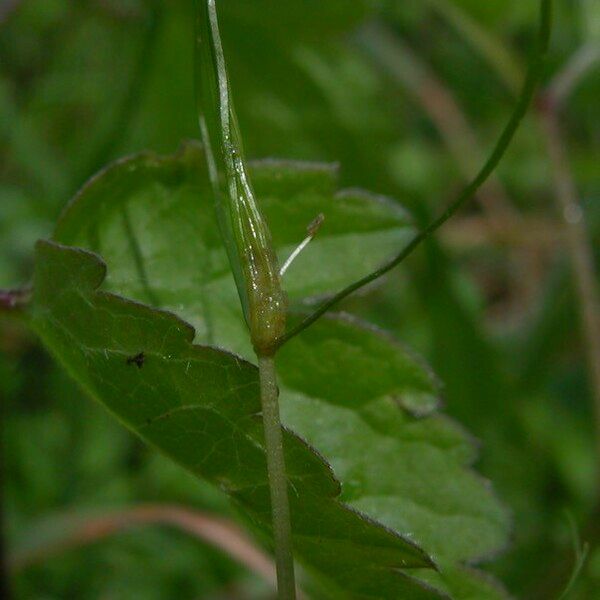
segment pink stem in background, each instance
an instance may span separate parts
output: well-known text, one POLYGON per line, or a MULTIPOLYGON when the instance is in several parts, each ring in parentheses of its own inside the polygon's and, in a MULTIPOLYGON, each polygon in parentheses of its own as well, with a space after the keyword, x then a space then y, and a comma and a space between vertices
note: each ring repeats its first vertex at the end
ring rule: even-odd
POLYGON ((68 519, 60 534, 46 545, 22 552, 9 558, 9 567, 13 572, 40 562, 56 554, 93 543, 131 528, 150 525, 170 525, 219 549, 260 577, 275 588, 276 582, 275 568, 270 557, 266 554, 238 527, 230 521, 198 511, 175 505, 159 505, 147 504, 97 517, 93 516, 86 519, 77 519, 76 523, 69 525, 68 519))

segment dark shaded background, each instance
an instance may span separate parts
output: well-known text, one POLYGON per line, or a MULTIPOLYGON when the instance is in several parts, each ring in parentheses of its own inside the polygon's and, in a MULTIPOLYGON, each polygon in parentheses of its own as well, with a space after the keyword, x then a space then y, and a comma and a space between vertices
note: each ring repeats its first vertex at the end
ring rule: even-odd
MULTIPOLYGON (((600 4, 591 0, 556 0, 556 27, 543 92, 490 185, 440 235, 379 287, 347 302, 346 306, 396 334, 428 358, 445 384, 446 408, 483 442, 479 467, 514 513, 514 544, 490 566, 518 598, 558 599, 573 569, 578 534, 591 548, 572 598, 600 598, 599 452, 600 386, 591 376, 598 330, 597 279, 591 270, 600 235, 600 118, 600 4)), ((537 1, 495 0, 326 0, 223 0, 219 3, 231 78, 248 156, 339 161, 343 186, 360 186, 399 199, 423 223, 450 200, 482 161, 509 114, 535 34, 537 1)), ((20 287, 30 279, 33 241, 48 236, 60 210, 85 179, 110 160, 144 148, 172 153, 183 139, 198 137, 193 103, 192 0, 3 0, 0 4, 0 288, 20 287)), ((0 321, 0 386, 3 436, 3 515, 12 587, 16 598, 131 599, 264 598, 269 587, 222 553, 176 530, 154 526, 125 531, 65 552, 49 545, 32 566, 13 562, 34 546, 42 549, 71 516, 152 502, 181 505, 226 516, 230 510, 221 496, 143 446, 79 391, 25 330, 5 318, 0 321)))

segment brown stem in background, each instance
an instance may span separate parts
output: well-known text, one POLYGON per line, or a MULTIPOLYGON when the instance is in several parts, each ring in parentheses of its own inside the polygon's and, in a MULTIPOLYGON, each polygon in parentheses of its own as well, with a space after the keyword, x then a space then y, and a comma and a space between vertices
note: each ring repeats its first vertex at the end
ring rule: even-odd
POLYGON ((186 533, 218 548, 259 576, 274 588, 276 584, 276 573, 271 559, 239 528, 227 520, 176 505, 154 505, 150 504, 96 517, 75 517, 67 515, 58 521, 62 521, 58 533, 47 542, 23 551, 10 557, 9 566, 13 572, 40 562, 56 554, 93 543, 112 535, 134 527, 149 525, 171 525, 186 533))
POLYGON ((581 331, 589 370, 590 384, 594 405, 597 452, 598 491, 600 494, 600 292, 594 258, 592 242, 585 221, 580 199, 569 162, 567 149, 560 121, 560 112, 574 90, 600 59, 600 44, 587 44, 576 52, 561 70, 554 76, 545 93, 541 95, 537 104, 537 112, 541 128, 545 136, 547 149, 552 169, 556 202, 562 217, 567 240, 567 247, 573 271, 581 312, 581 331))
POLYGON ((489 245, 492 238, 499 244, 510 249, 514 249, 546 253, 554 251, 564 246, 566 236, 562 227, 553 219, 537 216, 524 215, 510 226, 502 230, 495 230, 489 219, 480 215, 468 215, 454 220, 446 225, 445 229, 440 232, 440 238, 453 249, 462 250, 471 250, 489 245))
POLYGON ((552 100, 551 96, 546 96, 539 102, 538 111, 541 126, 544 133, 554 180, 554 189, 557 206, 561 214, 566 234, 567 245, 581 310, 581 334, 584 342, 590 377, 590 383, 594 404, 598 466, 598 477, 600 486, 600 292, 598 287, 591 241, 586 225, 579 197, 570 167, 556 104, 552 100))
MULTIPOLYGON (((585 344, 597 425, 597 455, 600 464, 600 293, 598 289, 591 242, 584 220, 575 184, 569 164, 559 120, 559 109, 573 90, 600 59, 600 45, 595 43, 583 46, 554 78, 538 107, 538 115, 545 136, 548 153, 552 166, 556 201, 563 218, 567 247, 572 265, 582 314, 582 335, 585 344)), ((418 100, 436 126, 444 142, 466 177, 470 176, 481 152, 475 133, 451 93, 422 60, 395 35, 381 24, 374 24, 362 33, 363 43, 384 69, 418 100)), ((522 219, 510 202, 499 180, 493 177, 482 187, 479 197, 490 218, 492 231, 502 235, 518 226, 522 219)))

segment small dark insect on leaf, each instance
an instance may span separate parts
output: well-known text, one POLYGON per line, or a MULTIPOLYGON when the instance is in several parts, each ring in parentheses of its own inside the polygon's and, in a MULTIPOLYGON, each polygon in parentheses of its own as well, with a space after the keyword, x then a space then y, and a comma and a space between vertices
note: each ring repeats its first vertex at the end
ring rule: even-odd
POLYGON ((135 364, 140 370, 143 366, 145 361, 145 356, 143 352, 141 352, 136 355, 128 358, 127 357, 127 361, 126 361, 128 365, 132 365, 135 364))

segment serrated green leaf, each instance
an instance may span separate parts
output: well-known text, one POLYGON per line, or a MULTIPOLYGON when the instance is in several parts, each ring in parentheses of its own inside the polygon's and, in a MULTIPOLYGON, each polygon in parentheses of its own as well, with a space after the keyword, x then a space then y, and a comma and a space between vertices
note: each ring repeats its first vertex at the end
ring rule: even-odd
POLYGON ((510 595, 496 580, 484 573, 471 568, 450 563, 442 562, 440 566, 441 572, 437 573, 429 570, 423 570, 420 575, 421 579, 437 589, 444 590, 450 597, 462 600, 510 600, 510 595))
MULTIPOLYGON (((96 255, 50 242, 40 242, 37 247, 34 303, 31 322, 45 343, 89 394, 101 401, 130 429, 195 474, 213 482, 232 497, 262 531, 269 533, 271 513, 260 411, 258 377, 256 367, 222 350, 192 344, 193 328, 171 314, 141 305, 97 289, 105 277, 105 267, 96 255)), ((326 463, 297 437, 286 431, 284 443, 291 498, 295 551, 309 567, 323 574, 357 598, 379 587, 384 597, 439 598, 438 594, 397 570, 431 565, 429 559, 416 545, 343 505, 338 499, 340 487, 326 463), (356 570, 357 578, 347 576, 356 570)))
MULTIPOLYGON (((342 500, 376 521, 419 542, 445 566, 440 575, 430 581, 456 598, 495 597, 486 581, 459 565, 496 553, 506 542, 507 517, 486 484, 468 469, 475 456, 472 442, 457 424, 433 413, 439 396, 438 383, 423 363, 389 336, 345 319, 324 319, 285 346, 278 356, 283 422, 322 453, 341 482, 342 500)), ((63 215, 54 236, 58 242, 99 252, 108 263, 108 277, 102 288, 174 312, 197 326, 196 341, 214 344, 251 356, 235 288, 212 216, 209 186, 199 146, 190 144, 176 157, 161 158, 147 153, 112 166, 87 185, 63 215)), ((93 393, 140 434, 188 466, 202 464, 200 457, 218 441, 221 450, 203 473, 230 491, 264 531, 269 523, 268 489, 245 482, 263 458, 240 437, 239 448, 217 414, 177 408, 195 405, 216 386, 252 389, 249 365, 211 347, 195 350, 239 365, 229 369, 229 382, 209 372, 201 377, 167 346, 162 341, 170 322, 191 347, 191 331, 172 316, 95 291, 89 279, 74 283, 70 299, 54 290, 65 306, 48 309, 48 294, 37 285, 36 324, 46 342, 79 379, 95 381, 93 393), (125 362, 142 352, 148 357, 141 370, 125 362), (124 306, 137 317, 107 318, 124 306), (240 457, 254 462, 252 467, 235 468, 240 457), (246 374, 244 382, 232 379, 238 368, 246 374), (157 373, 148 370, 153 361, 161 361, 157 373), (112 348, 106 364, 100 349, 112 348), (88 353, 87 346, 99 349, 97 355, 88 353), (98 336, 94 345, 85 336, 98 336), (203 430, 208 440, 197 439, 203 430)), ((272 227, 277 250, 285 257, 316 212, 325 212, 327 223, 301 259, 313 268, 302 271, 301 262, 291 268, 286 282, 297 305, 304 296, 327 293, 366 271, 404 244, 411 231, 404 213, 388 201, 355 192, 335 193, 335 179, 330 167, 270 162, 254 165, 253 179, 272 227), (359 256, 358 264, 350 264, 349 256, 359 256), (328 264, 324 278, 318 270, 328 264)), ((344 519, 357 517, 323 501, 323 494, 334 485, 323 464, 297 441, 298 456, 312 456, 308 470, 303 460, 290 458, 292 511, 306 515, 304 536, 296 534, 296 545, 310 572, 327 573, 328 594, 348 594, 348 585, 358 597, 417 597, 430 593, 418 588, 396 596, 388 590, 415 584, 380 568, 395 564, 389 547, 371 538, 371 526, 365 522, 357 547, 344 519), (331 529, 327 549, 320 541, 320 527, 326 522, 331 529), (307 475, 321 496, 293 482, 307 475)), ((90 255, 65 248, 43 245, 38 265, 46 281, 59 288, 74 278, 77 269, 62 262, 81 262, 79 269, 92 268, 90 255)), ((259 412, 258 397, 237 414, 245 425, 259 412)), ((220 393, 221 412, 234 410, 220 393)), ((259 420, 255 421, 251 439, 260 440, 259 420)), ((99 285, 98 264, 93 284, 99 285)))
MULTIPOLYGON (((497 553, 507 543, 508 515, 493 495, 488 484, 467 468, 474 459, 473 442, 457 424, 440 414, 418 419, 402 408, 403 384, 408 386, 412 404, 418 404, 423 390, 436 390, 431 378, 427 387, 424 371, 393 338, 343 318, 321 320, 281 349, 278 364, 282 389, 282 420, 321 452, 342 482, 342 498, 352 506, 394 530, 404 532, 428 550, 447 569, 427 579, 457 598, 475 598, 473 590, 497 589, 476 573, 458 567, 461 562, 474 563, 497 553)), ((497 598, 481 591, 480 598, 497 598)))

